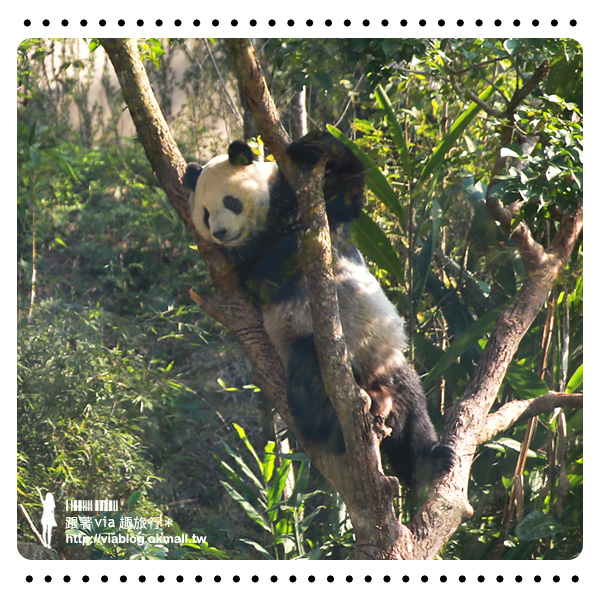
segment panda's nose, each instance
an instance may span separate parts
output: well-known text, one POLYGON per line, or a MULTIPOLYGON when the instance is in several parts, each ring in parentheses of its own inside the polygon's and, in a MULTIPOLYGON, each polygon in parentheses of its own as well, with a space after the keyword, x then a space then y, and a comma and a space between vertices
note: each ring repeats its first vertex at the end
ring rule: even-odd
POLYGON ((225 239, 227 235, 228 232, 226 228, 223 228, 216 231, 212 232, 212 236, 217 239, 221 241, 225 239))

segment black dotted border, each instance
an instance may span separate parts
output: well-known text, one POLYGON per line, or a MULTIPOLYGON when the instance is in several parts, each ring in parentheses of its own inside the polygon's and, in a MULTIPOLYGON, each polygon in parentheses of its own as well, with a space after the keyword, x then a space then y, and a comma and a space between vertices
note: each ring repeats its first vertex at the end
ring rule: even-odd
MULTIPOLYGON (((543 578, 554 583, 566 582, 579 583, 579 575, 562 578, 558 575, 543 578)), ((145 583, 150 580, 143 574, 136 578, 122 575, 118 579, 121 583, 134 582, 145 583)), ((483 583, 487 580, 502 583, 509 580, 501 575, 495 577, 480 575, 475 578, 477 582, 483 583)), ((434 582, 438 579, 427 575, 423 575, 419 578, 415 577, 414 579, 423 583, 434 582)), ((49 583, 56 581, 61 582, 60 578, 53 579, 50 575, 38 576, 37 581, 43 581, 49 583)), ((338 577, 339 580, 349 583, 355 582, 355 578, 351 574, 344 577, 338 577)), ((265 576, 264 580, 276 583, 281 580, 276 574, 269 577, 265 576)), ((204 580, 200 574, 187 579, 200 584, 204 580)), ((466 583, 469 579, 462 574, 455 579, 460 583, 466 583)), ((163 584, 168 579, 163 575, 158 575, 155 581, 163 584)), ((523 583, 526 579, 520 575, 516 575, 513 580, 517 583, 523 583)), ((243 579, 238 575, 232 575, 231 580, 235 583, 240 583, 243 579)), ((106 575, 102 575, 97 579, 102 583, 107 583, 110 578, 106 575)), ((249 578, 252 583, 257 583, 262 580, 259 576, 254 575, 249 578)), ((324 577, 326 582, 333 583, 336 578, 332 574, 324 577)), ((441 575, 438 582, 445 583, 450 581, 449 576, 441 575)), ((531 578, 536 583, 540 583, 544 580, 540 575, 536 575, 531 578)), ((186 580, 181 574, 173 578, 178 583, 182 583, 186 580)), ((212 578, 214 583, 219 583, 224 580, 220 575, 216 575, 212 578)), ((83 575, 81 579, 83 583, 89 583, 93 580, 87 575, 83 575)), ((386 575, 381 579, 385 583, 392 583, 392 576, 386 575)), ((31 575, 27 575, 24 580, 28 583, 33 583, 36 579, 31 575)), ((374 581, 373 576, 367 575, 363 578, 365 583, 370 583, 374 581)), ((298 582, 298 577, 291 574, 287 580, 292 583, 298 582)), ((313 574, 307 577, 308 583, 314 583, 318 580, 313 574)), ((398 579, 407 584, 411 579, 407 574, 398 579)), ((73 579, 68 575, 64 575, 61 580, 65 583, 69 583, 73 579)), ((281 581, 286 581, 282 576, 281 581)))
MULTIPOLYGON (((497 27, 509 25, 519 28, 522 24, 520 19, 504 22, 500 19, 495 19, 492 24, 497 27)), ((222 25, 218 18, 205 23, 197 19, 190 21, 194 27, 199 27, 203 24, 213 27, 218 27, 222 25)), ((161 18, 152 22, 147 23, 152 26, 161 27, 166 24, 161 18)), ((429 23, 443 28, 447 23, 443 18, 429 23)), ((365 29, 371 25, 371 20, 365 19, 357 23, 365 29)), ((357 25, 348 19, 343 19, 342 23, 346 28, 357 25)), ((472 23, 477 27, 481 27, 485 24, 482 19, 475 19, 472 23)), ((138 19, 135 23, 140 29, 148 24, 142 19, 138 19)), ((228 23, 232 28, 241 25, 237 19, 233 19, 228 23)), ((180 27, 184 24, 182 20, 176 18, 173 22, 174 27, 180 27)), ((70 27, 69 19, 62 19, 59 24, 64 27, 70 27)), ((531 26, 538 27, 543 23, 538 19, 531 20, 531 26)), ((549 19, 549 24, 553 27, 557 27, 560 22, 556 19, 549 19)), ((48 19, 42 19, 41 25, 48 28, 52 22, 48 19)), ((325 19, 323 22, 326 27, 331 27, 335 23, 330 19, 325 19)), ((297 24, 292 18, 284 22, 290 28, 297 24)), ((34 24, 30 19, 25 19, 22 24, 27 28, 34 24)), ((127 24, 124 19, 117 19, 116 23, 119 27, 123 27, 127 24)), ((255 19, 249 19, 248 24, 252 27, 256 27, 259 22, 255 19)), ((423 28, 428 25, 428 21, 420 18, 418 25, 423 28)), ((578 24, 576 19, 569 19, 568 25, 575 28, 578 24)), ((86 27, 90 24, 85 18, 77 24, 82 27, 86 27)), ((307 19, 304 24, 308 27, 312 27, 316 23, 311 19, 307 19)), ((384 19, 379 23, 383 27, 388 27, 390 23, 389 19, 384 19)), ((101 19, 97 22, 100 27, 108 26, 107 20, 101 19)), ((401 27, 408 27, 408 20, 402 19, 398 22, 401 27)), ((467 23, 462 19, 457 19, 456 26, 463 27, 467 23)), ((266 22, 271 28, 278 24, 273 18, 266 22)))

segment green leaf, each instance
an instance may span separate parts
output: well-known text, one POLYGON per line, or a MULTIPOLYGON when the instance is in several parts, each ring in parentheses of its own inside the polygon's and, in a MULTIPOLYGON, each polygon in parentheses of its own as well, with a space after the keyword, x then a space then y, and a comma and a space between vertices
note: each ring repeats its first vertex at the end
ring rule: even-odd
POLYGON ((269 442, 265 447, 265 452, 263 462, 263 476, 266 482, 270 482, 275 468, 275 456, 273 452, 275 448, 275 442, 269 442))
POLYGON ((295 485, 291 495, 287 502, 288 505, 293 507, 298 508, 306 501, 306 490, 308 485, 310 469, 310 462, 301 462, 297 472, 295 485))
POLYGON ((249 501, 248 501, 236 490, 226 482, 221 480, 221 483, 224 487, 232 499, 240 505, 251 519, 268 532, 271 533, 270 525, 263 515, 256 510, 249 501))
POLYGON ((570 379, 566 387, 566 393, 572 393, 579 389, 583 384, 583 364, 581 364, 570 379))
POLYGON ((526 515, 522 522, 517 525, 516 530, 516 535, 523 540, 536 540, 551 536, 557 533, 559 530, 558 524, 553 516, 537 511, 526 515))
MULTIPOLYGON (((485 444, 485 446, 506 453, 506 449, 510 449, 517 453, 520 453, 522 444, 517 440, 508 437, 504 437, 489 442, 485 444)), ((527 451, 527 458, 540 458, 539 454, 530 448, 527 451)))
POLYGON ((274 560, 273 556, 262 546, 256 542, 252 540, 244 538, 241 538, 240 541, 249 545, 255 548, 261 555, 264 559, 274 560))
POLYGON ((395 112, 389 99, 382 86, 378 85, 375 90, 374 95, 379 105, 382 109, 389 127, 392 138, 400 155, 406 176, 409 181, 412 179, 412 163, 401 124, 395 112))
POLYGON ((509 39, 504 42, 503 46, 509 54, 514 55, 519 52, 523 45, 521 40, 517 39, 509 39))
MULTIPOLYGON (((424 168, 419 179, 419 185, 422 185, 425 181, 435 170, 440 164, 447 152, 455 143, 481 109, 479 105, 474 102, 458 117, 442 141, 438 144, 424 168)), ((487 100, 491 95, 494 89, 491 85, 478 97, 483 101, 487 100)))
POLYGON ((505 377, 512 387, 515 394, 518 399, 524 399, 535 398, 544 394, 548 391, 548 386, 537 374, 530 369, 518 363, 513 361, 509 366, 505 377))
POLYGON ((404 283, 404 268, 396 252, 392 246, 389 239, 381 229, 371 218, 367 213, 363 213, 359 218, 354 221, 352 228, 353 238, 360 251, 379 267, 392 275, 400 282, 404 283))
MULTIPOLYGON (((259 480, 251 469, 244 460, 235 450, 230 447, 225 443, 223 443, 223 446, 232 459, 236 462, 242 472, 254 485, 259 491, 264 491, 264 487, 263 483, 259 480)), ((262 463, 260 463, 261 469, 262 467, 262 463)), ((223 463, 224 465, 227 463, 223 463)))
POLYGON ((475 182, 474 177, 466 177, 461 180, 461 185, 465 193, 470 204, 475 207, 483 200, 486 198, 487 186, 482 180, 475 182))
POLYGON ((303 534, 307 532, 312 522, 317 515, 320 511, 326 508, 324 505, 319 505, 307 516, 305 516, 299 524, 299 528, 301 533, 303 534))
POLYGON ((249 451, 255 459, 258 465, 263 473, 263 464, 261 460, 257 454, 254 448, 246 436, 245 431, 239 424, 233 423, 233 426, 238 434, 240 438, 244 443, 249 451))
POLYGON ((327 124, 328 131, 352 150, 357 157, 361 162, 365 170, 365 181, 367 186, 380 201, 391 211, 396 215, 402 228, 406 228, 406 218, 404 210, 399 201, 398 195, 391 186, 387 179, 367 154, 336 128, 327 124))
MULTIPOLYGON (((272 482, 267 491, 267 499, 269 507, 273 505, 280 500, 282 494, 286 484, 291 465, 291 461, 287 460, 281 466, 277 468, 272 482)), ((276 520, 276 512, 268 515, 272 520, 276 520)))
POLYGON ((501 306, 490 311, 480 318, 467 328, 461 336, 452 343, 444 353, 439 361, 432 368, 423 382, 425 388, 437 377, 441 375, 456 362, 461 355, 468 350, 470 346, 486 335, 491 330, 499 315, 505 307, 501 306))
POLYGON ((142 494, 142 490, 137 490, 133 492, 132 492, 128 498, 126 502, 126 507, 130 510, 132 509, 139 500, 142 494))
POLYGON ((431 205, 432 225, 431 232, 423 246, 415 262, 413 302, 415 309, 418 305, 427 281, 428 274, 430 273, 433 254, 437 245, 437 241, 441 225, 441 208, 438 202, 434 200, 431 205))

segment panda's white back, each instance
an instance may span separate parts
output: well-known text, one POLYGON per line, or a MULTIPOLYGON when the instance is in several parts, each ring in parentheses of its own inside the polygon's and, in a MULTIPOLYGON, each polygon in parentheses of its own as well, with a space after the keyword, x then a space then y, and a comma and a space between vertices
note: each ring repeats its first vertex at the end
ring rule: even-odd
MULTIPOLYGON (((337 252, 334 235, 334 271, 341 323, 351 362, 357 374, 365 379, 372 379, 380 374, 405 366, 407 362, 404 353, 407 347, 404 319, 400 316, 373 275, 369 271, 358 252, 350 256, 337 252)), ((289 346, 292 340, 314 333, 306 285, 303 281, 302 290, 294 299, 267 306, 263 310, 266 330, 284 364, 287 364, 289 346)))

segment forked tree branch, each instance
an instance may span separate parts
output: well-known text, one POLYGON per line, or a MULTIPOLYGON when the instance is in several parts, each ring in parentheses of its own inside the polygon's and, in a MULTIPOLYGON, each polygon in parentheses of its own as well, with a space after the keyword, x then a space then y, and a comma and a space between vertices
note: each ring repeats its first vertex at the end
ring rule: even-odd
MULTIPOLYGON (((432 488, 420 511, 407 527, 399 523, 393 507, 394 479, 384 476, 380 467, 373 435, 363 399, 352 387, 342 382, 340 395, 334 391, 331 397, 350 443, 367 451, 332 455, 315 445, 303 444, 312 460, 344 498, 354 525, 357 544, 356 558, 395 558, 414 559, 433 558, 471 511, 467 497, 467 488, 473 456, 484 437, 512 423, 521 409, 521 417, 551 401, 555 407, 560 402, 578 403, 578 398, 557 398, 550 395, 530 402, 528 406, 512 403, 487 416, 510 363, 522 338, 538 313, 571 254, 583 224, 582 206, 572 213, 564 216, 548 249, 534 242, 527 228, 512 232, 527 267, 527 276, 513 303, 501 314, 491 334, 474 375, 462 399, 450 410, 442 441, 451 443, 457 450, 459 461, 450 473, 432 488), (347 413, 354 413, 350 427, 347 413), (355 403, 347 403, 348 398, 356 398, 355 403)), ((135 40, 106 40, 101 41, 114 66, 141 143, 169 199, 192 234, 206 262, 218 295, 213 301, 191 293, 195 301, 232 331, 251 363, 254 381, 267 395, 298 439, 285 397, 285 382, 282 366, 264 330, 260 314, 246 303, 234 270, 220 252, 202 240, 193 225, 187 206, 187 193, 180 179, 186 166, 162 117, 138 54, 135 40)), ((325 213, 314 215, 311 200, 322 207, 322 192, 314 189, 315 177, 305 182, 284 153, 290 140, 280 122, 252 44, 247 40, 228 40, 227 44, 260 133, 290 184, 296 189, 303 216, 318 232, 313 241, 323 269, 311 286, 311 301, 318 307, 335 303, 327 277, 331 276, 325 213)), ((339 326, 335 314, 337 307, 325 317, 325 324, 318 328, 324 339, 317 342, 319 346, 333 340, 339 326)), ((494 201, 488 204, 493 215, 505 228, 509 225, 510 211, 494 201)), ((335 344, 330 368, 345 370, 342 346, 335 344)), ((533 84, 520 91, 519 102, 533 89, 533 84)))

